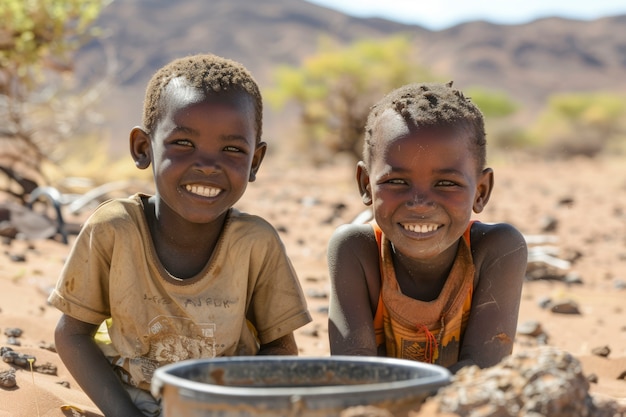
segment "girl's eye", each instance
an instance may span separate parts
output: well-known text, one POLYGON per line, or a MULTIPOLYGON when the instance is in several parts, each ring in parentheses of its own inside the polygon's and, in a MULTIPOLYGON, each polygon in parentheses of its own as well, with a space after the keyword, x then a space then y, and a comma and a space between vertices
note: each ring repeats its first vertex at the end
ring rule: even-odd
POLYGON ((401 179, 390 179, 386 181, 386 183, 391 184, 398 184, 403 185, 401 184, 406 184, 406 181, 401 179))
POLYGON ((243 152, 242 149, 234 146, 227 146, 223 148, 225 149, 223 150, 230 152, 243 152))
POLYGON ((193 146, 193 144, 190 140, 186 139, 178 139, 173 141, 173 143, 177 145, 191 147, 193 146))
POLYGON ((438 186, 449 187, 457 186, 458 184, 452 181, 446 180, 442 180, 437 183, 438 186))

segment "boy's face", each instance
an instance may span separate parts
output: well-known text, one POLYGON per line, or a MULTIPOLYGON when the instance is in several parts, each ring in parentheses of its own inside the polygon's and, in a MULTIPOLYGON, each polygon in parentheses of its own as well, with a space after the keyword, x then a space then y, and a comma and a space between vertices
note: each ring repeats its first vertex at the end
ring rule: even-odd
POLYGON ((369 170, 361 162, 358 171, 359 184, 365 204, 372 204, 376 221, 395 247, 405 255, 417 259, 430 259, 456 251, 456 244, 468 225, 473 210, 479 213, 487 201, 492 187, 492 172, 489 168, 480 174, 475 156, 471 149, 468 134, 458 129, 423 128, 410 130, 403 118, 394 111, 387 110, 374 128, 373 139, 377 145, 373 149, 369 170))
POLYGON ((189 222, 198 223, 208 223, 220 218, 241 198, 249 181, 253 181, 265 153, 265 143, 256 144, 255 111, 252 98, 241 92, 229 92, 217 94, 206 94, 201 90, 189 86, 178 78, 171 81, 163 93, 161 116, 151 136, 149 157, 153 167, 157 195, 160 202, 189 222))

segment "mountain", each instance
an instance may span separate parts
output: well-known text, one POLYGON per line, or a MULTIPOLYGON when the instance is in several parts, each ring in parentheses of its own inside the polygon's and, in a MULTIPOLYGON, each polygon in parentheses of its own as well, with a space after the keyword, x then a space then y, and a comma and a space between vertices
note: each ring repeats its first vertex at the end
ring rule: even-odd
MULTIPOLYGON (((76 67, 78 76, 85 84, 108 76, 111 84, 97 106, 106 122, 103 134, 110 136, 115 147, 126 143, 128 130, 141 121, 141 106, 145 87, 153 72, 174 58, 198 52, 212 52, 241 62, 252 72, 262 88, 271 86, 273 69, 280 64, 298 65, 305 56, 315 53, 321 35, 346 44, 359 39, 379 39, 401 33, 410 37, 424 65, 443 78, 453 80, 458 87, 480 86, 505 92, 531 112, 538 112, 548 96, 558 92, 603 90, 626 93, 626 15, 588 21, 548 18, 521 25, 498 25, 480 21, 465 23, 442 31, 431 31, 419 26, 403 24, 382 19, 366 19, 353 17, 300 0, 115 0, 105 8, 96 24, 105 32, 102 38, 87 45, 78 52, 76 67)), ((278 118, 268 107, 266 114, 266 132, 280 137, 278 118)))

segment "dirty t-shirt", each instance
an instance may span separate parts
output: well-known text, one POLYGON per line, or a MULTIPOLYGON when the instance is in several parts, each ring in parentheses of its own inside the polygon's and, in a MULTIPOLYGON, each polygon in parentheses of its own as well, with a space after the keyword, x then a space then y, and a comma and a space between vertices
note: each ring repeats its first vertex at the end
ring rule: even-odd
POLYGON ((231 209, 220 238, 211 259, 197 276, 182 280, 171 276, 157 259, 139 194, 127 199, 118 199, 102 204, 85 224, 76 241, 49 302, 67 315, 88 323, 99 324, 108 319, 110 344, 102 350, 122 372, 118 372, 129 384, 149 389, 153 372, 157 367, 186 359, 256 354, 260 343, 267 343, 285 335, 311 321, 299 282, 275 229, 262 218, 231 209))

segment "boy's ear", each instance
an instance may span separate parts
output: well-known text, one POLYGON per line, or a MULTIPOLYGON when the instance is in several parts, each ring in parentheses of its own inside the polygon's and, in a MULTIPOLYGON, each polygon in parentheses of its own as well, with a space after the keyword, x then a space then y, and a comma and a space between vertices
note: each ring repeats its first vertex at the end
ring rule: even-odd
POLYGON ((145 169, 149 167, 151 162, 151 140, 148 134, 140 127, 134 127, 130 133, 130 152, 136 166, 140 169, 145 169))
POLYGON ((252 161, 250 174, 249 178, 249 182, 254 182, 256 179, 256 175, 264 158, 267 148, 267 144, 264 142, 259 142, 256 146, 253 157, 252 161))
POLYGON ((473 211, 476 213, 481 213, 489 200, 492 190, 493 190, 494 178, 493 170, 490 168, 485 168, 479 178, 477 185, 477 190, 473 206, 473 211))
POLYGON ((364 161, 359 161, 357 165, 356 176, 357 182, 362 201, 367 207, 372 204, 371 186, 369 174, 365 165, 364 161))

